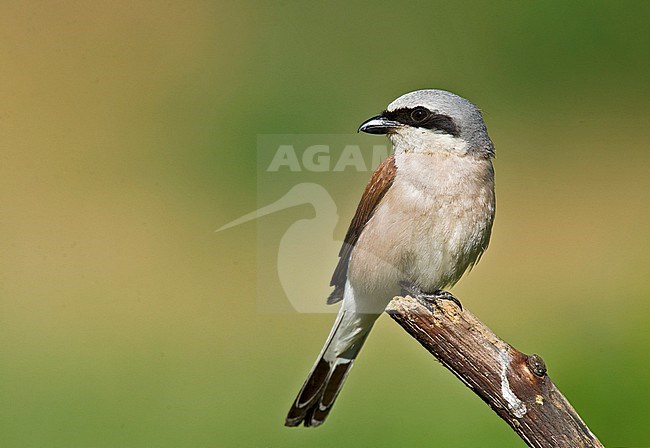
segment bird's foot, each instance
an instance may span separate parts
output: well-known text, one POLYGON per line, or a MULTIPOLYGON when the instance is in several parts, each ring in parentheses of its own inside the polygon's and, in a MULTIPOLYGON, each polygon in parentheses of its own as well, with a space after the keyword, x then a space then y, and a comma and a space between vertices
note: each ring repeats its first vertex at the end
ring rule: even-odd
POLYGON ((439 300, 446 300, 454 302, 460 309, 462 312, 463 308, 461 302, 454 296, 450 292, 443 290, 436 290, 432 293, 428 293, 421 290, 420 288, 413 284, 408 282, 400 282, 400 286, 402 289, 402 293, 404 293, 412 296, 415 298, 424 300, 428 302, 432 302, 434 303, 439 300))
POLYGON ((463 307, 459 299, 458 299, 449 292, 444 290, 437 290, 433 292, 432 299, 433 301, 440 300, 446 300, 454 302, 459 308, 462 312, 463 308, 463 307))

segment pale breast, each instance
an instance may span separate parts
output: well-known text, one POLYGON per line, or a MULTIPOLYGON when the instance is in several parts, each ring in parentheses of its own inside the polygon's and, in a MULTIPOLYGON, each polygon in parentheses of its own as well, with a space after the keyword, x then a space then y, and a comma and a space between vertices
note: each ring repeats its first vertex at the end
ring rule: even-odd
POLYGON ((373 295, 388 291, 392 294, 400 281, 410 281, 427 291, 441 289, 455 283, 471 265, 475 263, 488 244, 494 213, 493 173, 490 161, 467 156, 442 155, 405 154, 396 159, 398 169, 395 181, 364 230, 354 250, 350 265, 349 278, 352 285, 361 291, 373 295))

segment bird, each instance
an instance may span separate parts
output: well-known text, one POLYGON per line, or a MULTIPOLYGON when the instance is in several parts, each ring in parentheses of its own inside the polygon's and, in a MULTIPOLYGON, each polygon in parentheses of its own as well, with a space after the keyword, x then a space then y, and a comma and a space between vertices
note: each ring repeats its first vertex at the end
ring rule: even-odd
POLYGON ((363 122, 357 132, 387 136, 394 150, 378 167, 367 184, 345 237, 330 285, 335 288, 326 301, 330 304, 342 302, 334 324, 317 359, 286 416, 285 426, 317 427, 324 423, 373 325, 393 297, 405 293, 426 300, 448 299, 460 304, 446 289, 452 286, 477 263, 488 246, 495 214, 494 171, 492 161, 496 153, 479 108, 467 99, 445 90, 427 89, 404 94, 390 103, 382 113, 363 122))

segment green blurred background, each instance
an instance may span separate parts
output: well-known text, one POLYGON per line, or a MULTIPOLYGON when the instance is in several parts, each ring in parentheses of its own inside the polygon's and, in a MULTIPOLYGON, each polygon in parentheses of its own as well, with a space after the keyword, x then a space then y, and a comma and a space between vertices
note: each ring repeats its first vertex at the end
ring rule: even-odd
MULTIPOLYGON (((524 444, 487 407, 388 318, 380 319, 326 425, 314 430, 283 428, 283 417, 328 333, 333 315, 260 312, 256 306, 257 272, 276 268, 256 265, 256 225, 280 226, 311 213, 305 206, 218 234, 215 228, 256 208, 256 135, 263 134, 347 133, 402 93, 421 88, 445 88, 467 97, 482 108, 496 148, 498 211, 491 246, 479 266, 453 290, 463 303, 506 340, 525 352, 542 354, 553 379, 606 447, 650 446, 648 223, 649 219, 648 120, 649 2, 328 2, 106 2, 74 1, 25 2, 4 0, 0 10, 0 447, 292 447, 373 446, 518 447, 524 444)), ((334 236, 342 239, 360 191, 355 187, 334 236)))

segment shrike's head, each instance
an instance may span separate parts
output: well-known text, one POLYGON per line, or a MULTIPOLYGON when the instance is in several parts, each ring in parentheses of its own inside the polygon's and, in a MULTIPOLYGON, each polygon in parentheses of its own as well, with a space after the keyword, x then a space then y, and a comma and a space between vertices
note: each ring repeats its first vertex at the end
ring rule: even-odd
POLYGON ((362 123, 358 130, 372 134, 386 134, 394 144, 396 152, 432 153, 443 152, 487 158, 494 156, 494 147, 488 135, 480 110, 468 100, 447 91, 431 89, 411 92, 398 98, 390 104, 384 112, 362 123))

